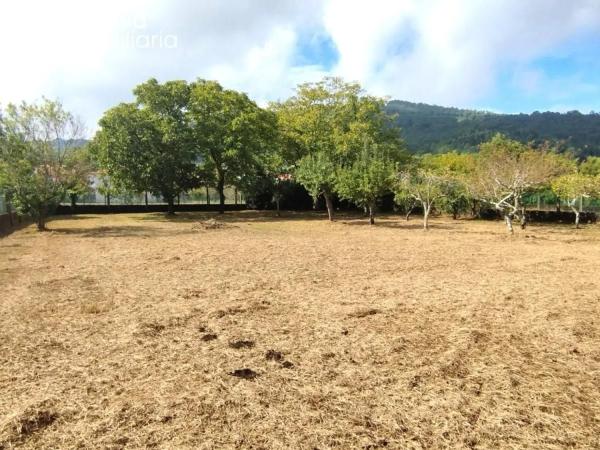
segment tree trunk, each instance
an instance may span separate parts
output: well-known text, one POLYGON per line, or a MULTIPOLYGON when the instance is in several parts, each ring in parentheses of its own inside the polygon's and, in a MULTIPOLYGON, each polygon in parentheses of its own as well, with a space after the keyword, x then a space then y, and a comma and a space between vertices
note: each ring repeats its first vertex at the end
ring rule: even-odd
POLYGON ((525 207, 523 205, 521 212, 520 225, 522 230, 526 229, 526 227, 528 223, 527 219, 527 215, 525 207))
POLYGON ((40 231, 46 231, 47 229, 45 223, 45 217, 41 216, 37 218, 37 230, 40 231))
POLYGON ((572 206, 571 208, 573 211, 575 215, 575 228, 578 229, 580 228, 580 210, 572 206))
POLYGON ((210 196, 209 187, 207 186, 205 186, 206 192, 206 204, 209 205, 210 205, 210 196))
POLYGON ((423 211, 423 225, 424 231, 428 231, 429 229, 428 219, 429 217, 431 205, 427 205, 426 207, 424 204, 423 211))
POLYGON ((457 220, 458 218, 458 208, 457 206, 453 206, 452 210, 452 214, 453 220, 457 220))
POLYGON ((275 199, 276 207, 276 213, 278 217, 281 215, 280 212, 280 199, 278 197, 275 199))
POLYGON ((414 208, 412 205, 408 210, 406 214, 405 215, 405 220, 408 221, 409 221, 409 220, 414 208))
POLYGON ((175 215, 174 204, 174 196, 170 195, 171 196, 165 197, 168 205, 167 214, 167 215, 171 216, 175 215))
POLYGON ((44 206, 38 211, 37 212, 37 218, 36 223, 38 232, 39 231, 47 231, 46 224, 46 220, 48 212, 48 207, 44 206))
POLYGON ((223 174, 219 174, 219 176, 217 184, 217 188, 219 196, 219 214, 224 214, 225 210, 225 199, 224 188, 225 182, 223 174))
POLYGON ((560 198, 557 198, 556 205, 556 212, 561 212, 561 203, 560 198))
POLYGON ((106 203, 109 208, 111 204, 110 201, 110 195, 111 194, 107 193, 106 198, 106 203))
POLYGON ((8 214, 9 222, 11 227, 14 226, 12 208, 10 202, 9 203, 8 199, 5 199, 7 214, 8 214))
POLYGON ((148 192, 144 192, 144 196, 145 206, 148 207, 148 192))
POLYGON ((77 199, 77 195, 75 194, 70 194, 70 199, 71 207, 73 210, 76 206, 77 199))
POLYGON ((328 192, 323 194, 325 199, 328 215, 328 217, 329 221, 333 221, 333 205, 332 201, 331 196, 328 192))
POLYGON ((505 217, 505 219, 508 231, 511 234, 513 234, 512 218, 510 214, 506 214, 505 217))
POLYGON ((370 225, 374 225, 375 224, 375 220, 374 215, 375 206, 374 204, 370 204, 368 207, 369 217, 369 221, 370 225))
MULTIPOLYGON (((234 190, 234 202, 236 206, 238 203, 238 194, 237 187, 235 187, 234 190)), ((278 209, 278 213, 279 211, 279 202, 277 207, 278 209)))

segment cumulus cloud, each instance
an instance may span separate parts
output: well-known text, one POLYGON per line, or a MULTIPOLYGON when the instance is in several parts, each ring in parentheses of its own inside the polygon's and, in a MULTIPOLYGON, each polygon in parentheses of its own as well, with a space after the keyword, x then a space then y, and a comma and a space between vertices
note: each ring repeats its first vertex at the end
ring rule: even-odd
POLYGON ((405 99, 447 104, 468 105, 484 95, 492 88, 500 71, 508 65, 518 65, 545 54, 565 39, 588 32, 600 30, 600 6, 596 0, 575 0, 566 2, 561 0, 504 0, 498 3, 482 0, 385 1, 371 0, 367 8, 364 3, 349 3, 342 0, 333 0, 328 3, 325 14, 325 25, 340 50, 340 60, 336 70, 345 77, 357 78, 369 88, 382 95, 386 94, 405 99), (396 47, 398 42, 407 44, 396 47), (411 34, 405 35, 407 27, 411 34))
MULTIPOLYGON (((61 98, 67 107, 82 114, 92 130, 102 111, 119 102, 130 100, 132 87, 152 76, 161 80, 206 78, 217 79, 226 86, 246 91, 260 103, 287 97, 298 82, 315 80, 325 75, 338 75, 361 82, 372 93, 410 100, 471 107, 496 89, 499 74, 512 67, 512 84, 525 92, 539 92, 554 82, 538 68, 530 67, 530 62, 551 52, 564 41, 600 31, 600 6, 597 0, 504 0, 500 2, 481 0, 398 0, 343 1, 241 0, 192 2, 184 0, 118 0, 84 2, 72 0, 39 1, 23 0, 4 5, 0 21, 0 41, 4 64, 0 74, 0 103, 36 99, 42 95, 61 98), (335 48, 336 59, 313 60, 301 54, 307 42, 321 42, 324 36, 335 48)), ((584 89, 584 80, 572 89, 584 89)), ((554 102, 568 103, 568 99, 560 98, 554 102)))

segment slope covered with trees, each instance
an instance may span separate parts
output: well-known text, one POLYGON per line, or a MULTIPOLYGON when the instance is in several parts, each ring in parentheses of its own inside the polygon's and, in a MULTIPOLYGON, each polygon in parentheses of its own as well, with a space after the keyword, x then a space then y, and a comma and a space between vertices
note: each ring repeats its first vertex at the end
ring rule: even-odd
POLYGON ((563 113, 549 112, 526 114, 498 114, 489 112, 469 110, 393 100, 386 105, 387 112, 394 115, 396 123, 402 130, 402 135, 410 151, 417 153, 437 153, 455 149, 475 151, 480 143, 488 140, 497 132, 522 142, 539 142, 548 140, 558 143, 563 150, 572 150, 577 156, 600 155, 600 113, 581 114, 577 111, 563 113))

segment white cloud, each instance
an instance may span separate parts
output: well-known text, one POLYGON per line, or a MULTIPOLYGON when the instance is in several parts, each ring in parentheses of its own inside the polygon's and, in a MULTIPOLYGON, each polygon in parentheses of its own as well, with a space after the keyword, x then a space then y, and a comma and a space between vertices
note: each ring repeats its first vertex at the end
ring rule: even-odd
POLYGON ((173 79, 216 78, 226 86, 246 91, 260 103, 289 96, 295 84, 333 74, 361 82, 370 92, 410 100, 469 106, 494 90, 498 73, 507 67, 520 68, 513 81, 524 90, 544 89, 547 78, 527 67, 529 61, 550 51, 567 39, 582 33, 600 31, 600 5, 597 0, 505 0, 498 2, 483 0, 372 0, 368 1, 320 0, 217 0, 197 2, 182 0, 39 1, 22 0, 5 4, 0 19, 0 52, 5 63, 0 71, 0 103, 37 99, 43 95, 62 98, 66 107, 83 115, 91 129, 104 110, 121 101, 130 101, 132 87, 148 78, 173 79), (339 52, 339 61, 329 70, 311 60, 298 66, 297 52, 301 41, 328 34, 339 52))
POLYGON ((573 35, 591 30, 600 31, 600 5, 597 0, 574 0, 566 2, 561 0, 505 0, 498 2, 483 0, 436 0, 426 1, 412 0, 400 1, 372 0, 368 3, 331 0, 326 8, 325 24, 341 52, 337 73, 349 78, 359 78, 365 86, 381 95, 390 95, 398 98, 446 104, 467 105, 486 94, 494 85, 498 73, 506 65, 521 64, 533 58, 543 55, 555 46, 573 35), (412 35, 407 51, 395 51, 394 47, 385 44, 403 37, 403 28, 410 28, 412 35))

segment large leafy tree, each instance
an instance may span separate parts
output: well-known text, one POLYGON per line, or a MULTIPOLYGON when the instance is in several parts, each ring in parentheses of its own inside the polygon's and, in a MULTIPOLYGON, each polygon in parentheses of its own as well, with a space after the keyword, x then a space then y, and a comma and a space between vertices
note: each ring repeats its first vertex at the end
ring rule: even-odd
POLYGON ((332 197, 336 192, 337 174, 342 167, 350 168, 354 160, 360 157, 365 141, 385 150, 391 158, 393 152, 401 153, 403 146, 399 136, 399 130, 393 125, 391 117, 384 112, 385 100, 366 95, 357 83, 347 83, 338 78, 326 78, 319 82, 302 84, 297 87, 296 94, 285 102, 272 105, 273 109, 277 114, 282 136, 282 151, 286 160, 296 168, 296 178, 309 192, 315 198, 322 195, 325 200, 330 221, 334 218, 332 197))
POLYGON ((51 212, 64 198, 68 190, 73 184, 86 185, 89 181, 89 169, 74 155, 83 135, 83 126, 77 118, 63 108, 61 102, 44 99, 41 103, 31 104, 9 105, 1 121, 2 137, 0 141, 0 189, 7 193, 18 212, 29 215, 36 222, 38 230, 45 230, 47 217, 51 212))
POLYGON ((220 198, 220 213, 224 212, 225 195, 224 190, 227 185, 242 187, 252 184, 252 180, 262 175, 270 153, 274 150, 277 134, 276 119, 272 112, 260 108, 246 94, 224 88, 215 81, 199 80, 191 85, 189 101, 186 116, 196 148, 202 160, 203 170, 213 181, 220 198))
POLYGON ((181 193, 198 186, 201 181, 196 147, 186 117, 191 87, 184 81, 170 81, 160 85, 154 78, 134 88, 136 103, 123 103, 107 111, 99 122, 100 128, 93 141, 93 148, 100 164, 117 189, 141 192, 147 191, 164 198, 168 205, 168 214, 174 214, 174 200, 181 193))

